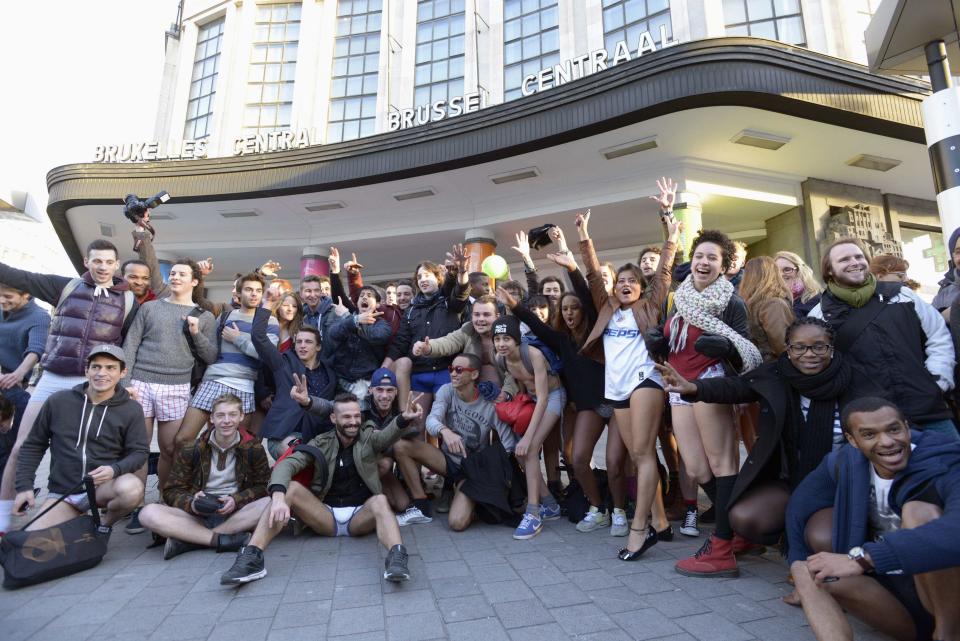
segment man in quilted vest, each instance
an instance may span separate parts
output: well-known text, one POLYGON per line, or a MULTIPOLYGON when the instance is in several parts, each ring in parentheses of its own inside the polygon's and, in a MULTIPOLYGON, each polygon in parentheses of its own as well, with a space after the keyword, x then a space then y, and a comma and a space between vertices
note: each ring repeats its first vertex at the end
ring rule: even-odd
POLYGON ((116 274, 119 265, 117 248, 110 241, 99 239, 90 243, 84 263, 87 270, 78 278, 28 272, 0 263, 0 281, 13 288, 24 291, 54 307, 50 329, 41 363, 44 373, 32 396, 22 417, 16 443, 13 447, 0 486, 0 532, 7 531, 14 495, 14 472, 21 445, 27 437, 44 401, 55 392, 70 389, 87 381, 84 375, 87 360, 92 349, 99 344, 122 346, 124 335, 138 308, 136 301, 126 282, 116 274))
POLYGON ((239 428, 244 417, 241 399, 230 393, 221 396, 213 402, 210 420, 212 427, 205 431, 195 443, 179 449, 163 492, 165 504, 150 504, 141 509, 140 522, 158 536, 165 537, 164 559, 168 560, 182 553, 197 549, 212 548, 219 552, 238 551, 248 538, 268 504, 267 486, 270 476, 270 468, 266 454, 259 440, 239 428))

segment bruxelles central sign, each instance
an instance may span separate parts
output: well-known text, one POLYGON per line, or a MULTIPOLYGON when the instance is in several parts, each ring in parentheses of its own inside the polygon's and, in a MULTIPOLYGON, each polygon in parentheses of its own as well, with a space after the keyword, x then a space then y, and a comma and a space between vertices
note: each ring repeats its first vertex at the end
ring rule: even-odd
MULTIPOLYGON (((612 54, 605 49, 594 50, 587 54, 564 60, 558 64, 528 75, 522 80, 521 91, 524 97, 551 88, 556 87, 642 56, 679 44, 677 40, 671 40, 667 34, 666 27, 662 25, 659 29, 659 48, 655 43, 650 33, 646 30, 639 35, 635 48, 631 50, 626 40, 615 43, 612 54)), ((388 131, 395 131, 442 120, 486 108, 486 93, 471 93, 412 108, 394 110, 388 114, 388 131)))

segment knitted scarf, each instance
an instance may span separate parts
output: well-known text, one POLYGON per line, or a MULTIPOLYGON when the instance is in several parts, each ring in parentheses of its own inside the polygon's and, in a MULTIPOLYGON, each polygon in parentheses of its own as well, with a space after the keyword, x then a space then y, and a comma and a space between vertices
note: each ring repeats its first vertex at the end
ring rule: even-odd
POLYGON ((687 327, 692 324, 707 333, 723 336, 733 343, 743 362, 741 373, 754 369, 762 363, 761 353, 752 343, 726 324, 720 318, 734 292, 734 285, 724 277, 720 277, 702 291, 697 291, 693 284, 693 277, 691 273, 681 283, 674 295, 674 303, 677 313, 673 316, 670 326, 670 349, 674 352, 680 352, 686 347, 687 327), (681 326, 681 317, 685 322, 681 326))
POLYGON ((827 287, 834 296, 843 302, 855 308, 861 308, 872 298, 877 286, 877 282, 875 278, 872 274, 868 274, 864 284, 856 288, 850 288, 842 286, 832 280, 828 281, 827 287))

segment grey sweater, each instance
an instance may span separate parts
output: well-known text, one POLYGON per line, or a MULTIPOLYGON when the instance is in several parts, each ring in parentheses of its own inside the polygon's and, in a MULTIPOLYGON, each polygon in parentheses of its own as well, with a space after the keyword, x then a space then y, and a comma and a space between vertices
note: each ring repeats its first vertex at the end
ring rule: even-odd
MULTIPOLYGON (((457 433, 461 438, 467 451, 471 453, 477 452, 489 445, 489 434, 491 429, 496 429, 504 448, 509 452, 514 452, 517 439, 511 427, 498 418, 495 405, 479 396, 472 402, 465 402, 459 397, 451 384, 445 384, 438 391, 434 400, 431 411, 426 420, 426 428, 429 434, 437 437, 442 429, 446 427, 457 433)), ((444 450, 449 454, 444 444, 444 450)), ((460 457, 450 455, 456 459, 460 457)))
MULTIPOLYGON (((187 340, 183 332, 184 322, 183 318, 193 309, 194 305, 181 305, 162 300, 154 300, 142 305, 127 334, 123 345, 126 357, 129 379, 150 383, 172 385, 190 383, 194 360, 187 340)), ((215 362, 218 354, 216 337, 217 321, 210 312, 204 311, 199 318, 200 332, 193 338, 200 356, 207 364, 215 362)))

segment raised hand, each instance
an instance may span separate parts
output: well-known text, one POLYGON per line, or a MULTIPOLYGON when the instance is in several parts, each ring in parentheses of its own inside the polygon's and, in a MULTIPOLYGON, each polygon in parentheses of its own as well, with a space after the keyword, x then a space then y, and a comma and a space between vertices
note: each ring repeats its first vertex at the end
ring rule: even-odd
POLYGON ((660 194, 655 196, 650 196, 649 198, 658 202, 661 212, 668 212, 672 211, 675 202, 678 185, 671 178, 663 177, 656 181, 660 194))
POLYGON ((697 388, 695 384, 687 380, 680 375, 673 366, 667 363, 662 364, 655 364, 656 369, 658 370, 663 378, 665 391, 678 393, 682 395, 692 395, 697 393, 697 388))
POLYGON ((358 313, 356 320, 356 324, 369 325, 374 324, 379 317, 383 315, 383 312, 375 310, 358 313))
POLYGON ((198 262, 198 267, 202 276, 205 277, 213 271, 214 267, 214 262, 212 256, 198 262))
POLYGON ((260 273, 269 278, 274 278, 281 271, 282 267, 279 263, 273 260, 268 260, 259 269, 260 273))
POLYGON ((423 393, 419 393, 415 394, 411 393, 408 398, 406 406, 402 414, 403 418, 410 422, 418 420, 423 417, 424 411, 422 406, 419 402, 423 396, 423 393))
POLYGON ((424 340, 415 342, 412 349, 412 354, 415 356, 427 356, 431 354, 432 349, 429 342, 429 336, 425 336, 424 340))
POLYGON ((588 209, 585 213, 577 214, 575 220, 575 224, 578 230, 579 236, 581 240, 588 240, 589 238, 588 226, 592 209, 588 209))
POLYGON ((664 215, 663 219, 667 229, 667 234, 668 240, 675 242, 678 240, 683 227, 683 223, 677 220, 671 212, 664 215))
POLYGON ((290 390, 290 398, 303 407, 308 407, 311 403, 311 401, 308 389, 306 376, 300 376, 294 372, 293 377, 294 384, 290 390))
POLYGON ((340 270, 340 258, 338 248, 331 246, 329 249, 328 262, 331 275, 332 274, 339 274, 340 270))
POLYGON ((341 297, 337 297, 337 301, 332 307, 333 310, 336 316, 341 317, 349 314, 349 310, 343 303, 341 297))
POLYGON ((565 236, 562 230, 559 226, 555 226, 548 229, 548 235, 552 241, 556 243, 558 248, 558 252, 563 253, 569 251, 568 247, 565 240, 565 236))
POLYGON ((547 254, 547 258, 559 266, 566 268, 568 271, 573 272, 578 268, 575 260, 571 254, 567 252, 558 252, 556 253, 551 253, 547 254))
POLYGON ((520 231, 515 236, 517 245, 512 247, 511 248, 520 254, 525 263, 531 262, 530 247, 528 237, 526 231, 520 231))
POLYGON ((467 272, 467 257, 464 249, 463 244, 456 244, 452 246, 452 250, 449 256, 458 272, 462 274, 467 272))
POLYGON ((358 262, 357 257, 355 253, 351 253, 351 260, 350 260, 343 264, 344 269, 346 269, 348 273, 353 274, 357 274, 362 270, 364 266, 358 262))
POLYGON ((502 287, 497 287, 496 292, 497 300, 502 304, 509 309, 513 309, 518 305, 518 301, 513 297, 511 293, 502 287))

